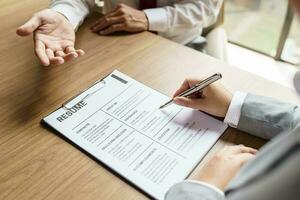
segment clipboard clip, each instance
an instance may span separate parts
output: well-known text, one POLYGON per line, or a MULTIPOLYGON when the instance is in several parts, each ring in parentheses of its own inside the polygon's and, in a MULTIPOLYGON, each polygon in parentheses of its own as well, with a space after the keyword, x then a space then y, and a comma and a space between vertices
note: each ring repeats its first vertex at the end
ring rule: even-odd
POLYGON ((75 105, 82 101, 83 101, 92 96, 102 89, 105 85, 106 84, 105 80, 102 79, 97 81, 96 82, 85 90, 80 92, 72 97, 68 100, 62 104, 62 108, 67 109, 65 110, 69 110, 75 105), (79 96, 86 91, 90 90, 94 87, 98 85, 98 84, 102 87, 96 87, 95 90, 93 90, 87 94, 82 98, 80 99, 70 106, 69 107, 70 102, 71 102, 77 98, 79 96), (100 84, 101 83, 103 84, 100 84))

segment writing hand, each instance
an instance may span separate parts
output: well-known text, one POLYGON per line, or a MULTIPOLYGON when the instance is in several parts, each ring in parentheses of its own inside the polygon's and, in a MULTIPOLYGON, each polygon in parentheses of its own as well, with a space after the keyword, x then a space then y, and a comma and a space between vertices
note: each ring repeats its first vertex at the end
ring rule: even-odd
POLYGON ((206 87, 199 95, 195 95, 191 97, 177 97, 177 94, 178 95, 184 91, 192 87, 201 81, 201 79, 195 78, 187 78, 182 84, 179 89, 173 94, 174 102, 175 103, 179 105, 203 111, 212 115, 219 117, 225 117, 230 104, 232 99, 232 94, 221 85, 217 83, 214 83, 206 87))

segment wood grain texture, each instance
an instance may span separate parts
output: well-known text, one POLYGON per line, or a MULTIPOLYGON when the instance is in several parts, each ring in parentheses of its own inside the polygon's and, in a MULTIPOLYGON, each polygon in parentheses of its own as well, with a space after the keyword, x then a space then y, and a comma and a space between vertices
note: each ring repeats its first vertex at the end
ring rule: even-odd
MULTIPOLYGON (((0 199, 20 199, 24 200, 41 199, 53 199, 57 200, 80 199, 148 199, 147 197, 73 146, 66 142, 49 130, 40 125, 40 120, 59 106, 68 99, 115 69, 119 70, 147 85, 169 95, 178 87, 185 77, 192 76, 204 77, 218 71, 223 74, 223 84, 232 91, 239 90, 270 96, 295 103, 299 102, 298 97, 289 89, 222 63, 214 59, 193 50, 167 40, 150 33, 144 33, 129 35, 119 35, 102 37, 90 32, 88 28, 92 21, 99 17, 95 15, 89 18, 77 34, 77 46, 85 50, 87 54, 79 59, 63 65, 54 67, 41 67, 34 55, 32 37, 20 38, 15 33, 16 28, 29 18, 33 12, 46 8, 49 2, 29 0, 19 1, 7 0, 0 2, 0 61, 0 126, 0 199)), ((195 171, 199 171, 204 162, 225 144, 243 144, 257 148, 264 144, 263 140, 229 128, 195 171)))

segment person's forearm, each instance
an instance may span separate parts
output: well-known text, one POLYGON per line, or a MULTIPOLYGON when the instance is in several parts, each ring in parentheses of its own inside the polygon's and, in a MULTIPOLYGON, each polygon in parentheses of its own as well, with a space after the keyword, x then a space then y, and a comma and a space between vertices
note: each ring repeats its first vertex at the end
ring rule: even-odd
POLYGON ((51 0, 50 8, 64 15, 70 22, 73 25, 75 32, 78 28, 82 23, 87 15, 88 15, 95 4, 95 0, 51 0))
POLYGON ((186 200, 184 199, 195 200, 201 199, 203 198, 207 200, 225 200, 225 196, 223 192, 214 186, 200 181, 189 180, 185 180, 172 186, 169 190, 165 196, 165 200, 186 200))
POLYGON ((154 9, 150 9, 144 10, 147 16, 149 21, 149 30, 153 31, 164 32, 176 31, 176 29, 186 29, 198 26, 202 28, 209 26, 215 22, 217 18, 219 12, 223 1, 221 0, 186 0, 175 4, 173 7, 169 6, 161 8, 154 9))
MULTIPOLYGON (((294 128, 299 123, 300 119, 300 111, 298 106, 291 104, 282 102, 268 97, 260 96, 249 94, 244 94, 245 98, 241 100, 238 99, 236 93, 231 104, 225 119, 225 123, 226 122, 231 126, 238 129, 249 133, 265 139, 270 139, 274 137, 280 133, 294 128)), ((239 95, 242 96, 241 92, 239 95)))
POLYGON ((272 98, 267 97, 248 94, 243 105, 241 112, 241 116, 237 128, 244 131, 248 132, 266 139, 270 139, 282 132, 293 129, 299 123, 300 119, 300 114, 298 105, 291 104, 276 100, 272 98))

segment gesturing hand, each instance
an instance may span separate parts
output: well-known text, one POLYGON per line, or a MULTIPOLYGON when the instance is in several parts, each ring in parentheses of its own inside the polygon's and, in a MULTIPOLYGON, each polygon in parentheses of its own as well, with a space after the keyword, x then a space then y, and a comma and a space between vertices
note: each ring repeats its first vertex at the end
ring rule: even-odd
POLYGON ((241 145, 234 146, 228 146, 223 149, 214 156, 204 167, 201 171, 200 174, 195 177, 196 179, 213 185, 222 190, 224 189, 236 174, 244 164, 254 157, 257 152, 255 149, 241 145))
POLYGON ((221 85, 217 83, 214 83, 210 85, 203 90, 201 94, 192 96, 188 98, 184 97, 177 97, 177 95, 190 88, 201 81, 199 80, 201 79, 189 78, 184 81, 179 89, 175 92, 173 96, 174 100, 174 103, 187 107, 203 111, 212 115, 219 117, 225 117, 226 114, 232 99, 232 94, 228 91, 221 85))
POLYGON ((92 25, 91 30, 94 32, 101 33, 99 34, 105 35, 121 31, 132 32, 130 33, 140 32, 148 30, 148 20, 144 12, 130 7, 124 4, 119 4, 116 9, 99 19, 96 23, 92 25))
POLYGON ((23 25, 16 30, 17 34, 21 36, 27 36, 33 33, 33 37, 35 46, 35 51, 36 55, 39 59, 42 65, 47 66, 51 64, 55 65, 63 63, 84 54, 83 50, 74 50, 75 37, 75 33, 73 29, 72 25, 64 16, 57 12, 49 9, 41 11, 37 13, 23 25))

